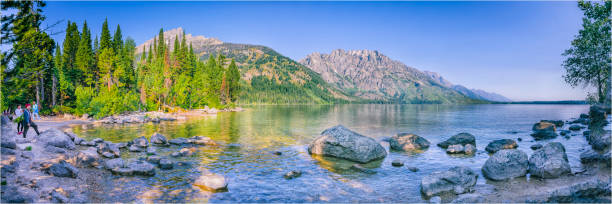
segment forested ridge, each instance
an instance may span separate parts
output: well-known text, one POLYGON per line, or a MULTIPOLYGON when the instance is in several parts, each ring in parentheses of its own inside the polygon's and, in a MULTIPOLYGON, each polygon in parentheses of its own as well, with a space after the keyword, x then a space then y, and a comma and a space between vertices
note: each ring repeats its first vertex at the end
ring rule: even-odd
POLYGON ((2 3, 2 10, 17 10, 16 14, 2 17, 2 44, 12 45, 11 49, 2 53, 2 109, 13 108, 18 104, 24 104, 36 101, 41 108, 43 114, 58 113, 88 114, 99 117, 131 111, 191 109, 207 106, 221 108, 233 106, 240 92, 240 74, 235 62, 221 55, 211 56, 204 62, 195 55, 192 46, 176 37, 171 50, 164 40, 163 29, 160 29, 156 42, 142 53, 137 62, 134 55, 136 46, 133 39, 124 37, 118 24, 112 36, 106 18, 103 24, 101 34, 93 36, 85 20, 80 28, 77 23, 68 21, 62 45, 56 43, 40 25, 43 20, 42 9, 46 4, 41 1, 10 1, 2 3))

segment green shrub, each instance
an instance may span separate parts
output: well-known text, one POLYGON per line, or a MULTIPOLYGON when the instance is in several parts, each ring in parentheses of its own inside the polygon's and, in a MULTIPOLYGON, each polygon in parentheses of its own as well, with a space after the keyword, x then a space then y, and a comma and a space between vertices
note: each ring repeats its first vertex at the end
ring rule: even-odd
POLYGON ((32 149, 32 147, 30 146, 28 146, 24 149, 27 151, 31 151, 32 149))

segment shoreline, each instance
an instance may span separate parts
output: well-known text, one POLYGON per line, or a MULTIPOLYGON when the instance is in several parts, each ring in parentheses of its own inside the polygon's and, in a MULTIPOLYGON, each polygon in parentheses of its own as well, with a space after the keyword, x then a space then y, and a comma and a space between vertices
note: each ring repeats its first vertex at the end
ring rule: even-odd
MULTIPOLYGON (((6 155, 3 143, 3 169, 6 161, 12 161, 18 164, 14 177, 2 180, 17 185, 17 189, 12 189, 13 186, 3 186, 3 193, 7 192, 11 193, 21 191, 26 193, 15 193, 26 197, 30 194, 35 194, 40 197, 32 202, 60 202, 63 196, 70 202, 111 202, 95 196, 98 194, 90 192, 103 192, 104 178, 114 174, 102 168, 83 168, 79 166, 79 175, 74 179, 56 177, 45 174, 40 166, 46 163, 52 163, 64 159, 69 162, 76 162, 76 157, 88 147, 77 144, 76 150, 65 149, 61 154, 56 153, 54 148, 46 148, 44 142, 37 137, 28 137, 29 141, 18 138, 14 156, 6 155), (39 189, 32 191, 24 188, 32 186, 32 180, 40 180, 34 184, 39 189), (24 150, 26 144, 32 146, 33 151, 29 152, 24 150), (69 186, 86 186, 80 190, 69 186), (46 179, 29 179, 42 176, 46 179)), ((487 184, 476 184, 471 193, 456 195, 440 195, 440 201, 449 202, 562 202, 566 199, 572 199, 579 190, 599 189, 603 186, 609 189, 610 183, 610 167, 602 163, 582 163, 584 171, 572 172, 572 174, 552 179, 540 179, 528 176, 516 178, 506 181, 494 181, 484 178, 487 184)), ((69 134, 69 128, 75 125, 102 123, 105 119, 98 120, 68 119, 57 117, 36 121, 41 132, 56 129, 69 134)), ((181 117, 195 117, 212 114, 197 112, 185 112, 185 113, 172 114, 176 121, 181 117)), ((598 195, 591 200, 585 200, 595 202, 609 200, 609 196, 598 195)), ((127 114, 120 116, 110 116, 113 117, 131 117, 136 114, 127 114)), ((6 135, 3 122, 3 140, 6 135)), ((135 201, 139 201, 138 197, 129 197, 135 201)), ((11 123, 11 130, 17 127, 11 123)), ((577 202, 575 199, 568 202, 577 202)))

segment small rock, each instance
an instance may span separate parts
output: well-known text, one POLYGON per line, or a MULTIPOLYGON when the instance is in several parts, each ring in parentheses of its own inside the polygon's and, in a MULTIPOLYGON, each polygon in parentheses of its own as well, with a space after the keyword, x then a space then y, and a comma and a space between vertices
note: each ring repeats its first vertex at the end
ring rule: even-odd
POLYGON ((519 146, 518 145, 514 140, 510 139, 498 139, 500 140, 495 140, 488 144, 485 150, 490 153, 494 153, 500 150, 505 149, 515 149, 519 146))
POLYGON ((193 184, 205 190, 214 192, 225 191, 227 190, 228 182, 227 184, 227 179, 223 176, 215 174, 207 174, 199 177, 193 184))
POLYGON ((585 127, 578 125, 573 125, 569 127, 569 130, 576 131, 580 130, 585 127))
POLYGON ((174 162, 170 161, 172 160, 166 159, 164 158, 159 161, 159 165, 160 169, 172 169, 174 165, 174 162))
POLYGON ((122 168, 126 168, 127 167, 123 159, 121 158, 114 158, 116 159, 112 159, 105 161, 104 165, 105 169, 110 170, 114 170, 122 168))
POLYGON ((401 161, 396 159, 397 160, 393 160, 391 164, 393 165, 391 166, 400 167, 404 165, 405 164, 401 161))
MULTIPOLYGON (((469 193, 471 194, 463 194, 458 196, 458 198, 457 198, 450 203, 483 203, 485 202, 485 198, 481 195, 473 193, 469 193)), ((510 203, 508 202, 503 202, 506 203, 510 203)))
POLYGON ((104 140, 100 138, 96 138, 91 141, 95 143, 100 143, 104 142, 104 140))
POLYGON ((471 188, 475 185, 477 180, 478 174, 469 168, 465 167, 461 167, 457 166, 445 171, 438 171, 430 174, 422 178, 421 183, 421 192, 427 196, 431 196, 446 192, 453 192, 456 194, 460 194, 471 191, 471 188))
POLYGON ((559 131, 560 133, 560 135, 565 136, 571 133, 571 131, 567 130, 563 130, 559 131))
POLYGON ((521 142, 523 139, 519 137, 518 139, 517 137, 517 141, 521 142))
POLYGON ((541 148, 544 146, 541 144, 535 144, 530 147, 532 150, 536 150, 541 148))
POLYGON ((409 166, 408 169, 413 172, 415 172, 419 171, 419 168, 411 166, 409 166))
POLYGON ((134 161, 128 164, 128 168, 130 168, 133 172, 134 175, 153 176, 155 175, 155 167, 151 164, 150 163, 139 160, 135 161, 134 161))
POLYGON ((144 148, 148 147, 148 140, 143 136, 136 138, 132 140, 132 146, 135 146, 140 148, 144 148))
POLYGON ((294 171, 291 171, 285 174, 284 177, 284 178, 289 179, 291 179, 296 178, 301 176, 302 172, 300 171, 292 170, 294 171))
POLYGON ((277 155, 282 155, 282 152, 278 151, 275 151, 274 154, 277 155))
POLYGON ((541 139, 548 139, 555 138, 557 135, 555 131, 556 131, 556 127, 553 123, 545 122, 540 122, 533 125, 532 129, 535 133, 531 134, 534 138, 538 140, 541 139))
POLYGON ((473 155, 476 151, 476 147, 474 145, 470 144, 466 144, 464 147, 464 153, 468 155, 473 155))
POLYGON ((94 167, 98 166, 99 156, 95 148, 90 147, 89 149, 82 151, 79 152, 76 157, 76 163, 78 166, 85 167, 94 167))
POLYGON ((458 134, 453 136, 447 140, 436 145, 442 148, 447 148, 451 145, 455 145, 459 144, 463 146, 464 145, 469 144, 476 145, 475 137, 472 135, 468 133, 460 133, 458 134))
POLYGON ((464 146, 460 144, 456 144, 454 145, 449 145, 446 150, 447 153, 452 154, 459 154, 464 153, 464 146))
POLYGON ((153 155, 157 154, 156 150, 157 151, 155 147, 151 146, 147 147, 146 150, 147 154, 152 155, 153 155))
POLYGON ((143 150, 143 149, 138 147, 134 145, 133 145, 131 146, 130 146, 128 150, 131 152, 142 152, 143 150))
POLYGON ((212 138, 201 136, 194 136, 189 139, 189 141, 190 143, 198 145, 202 145, 217 146, 218 144, 211 139, 212 138))
POLYGON ((57 188, 59 189, 54 189, 51 193, 51 202, 56 203, 68 203, 70 202, 66 194, 62 188, 57 188))
POLYGON ((426 140, 426 139, 415 134, 407 133, 398 133, 398 134, 390 138, 389 142, 390 146, 391 149, 401 151, 407 151, 424 149, 429 147, 430 146, 430 142, 426 140))
POLYGON ((159 164, 161 159, 161 157, 159 156, 148 156, 146 160, 150 163, 155 164, 159 164))
POLYGON ((165 136, 159 133, 155 133, 151 136, 150 140, 152 144, 161 145, 167 145, 168 143, 168 142, 165 136))
POLYGON ((185 138, 177 138, 173 139, 170 139, 168 142, 171 144, 175 145, 179 145, 188 144, 189 142, 189 140, 185 138))

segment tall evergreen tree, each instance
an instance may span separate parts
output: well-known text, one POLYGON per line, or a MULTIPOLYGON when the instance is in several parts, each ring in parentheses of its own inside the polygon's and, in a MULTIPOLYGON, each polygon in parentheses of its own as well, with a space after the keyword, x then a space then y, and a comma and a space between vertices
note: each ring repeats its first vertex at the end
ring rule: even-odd
POLYGON ((78 81, 83 85, 93 86, 95 82, 95 71, 93 65, 94 58, 91 45, 91 35, 89 30, 87 26, 86 20, 83 25, 81 37, 77 51, 76 56, 76 68, 80 71, 78 72, 83 73, 78 76, 78 81))
POLYGON ((112 44, 110 32, 108 27, 108 23, 106 18, 102 26, 102 30, 100 38, 100 48, 98 49, 102 50, 106 48, 112 48, 112 44))
POLYGON ((123 44, 122 33, 121 34, 121 29, 119 25, 118 24, 113 38, 113 47, 115 52, 118 53, 119 53, 122 48, 123 44))

